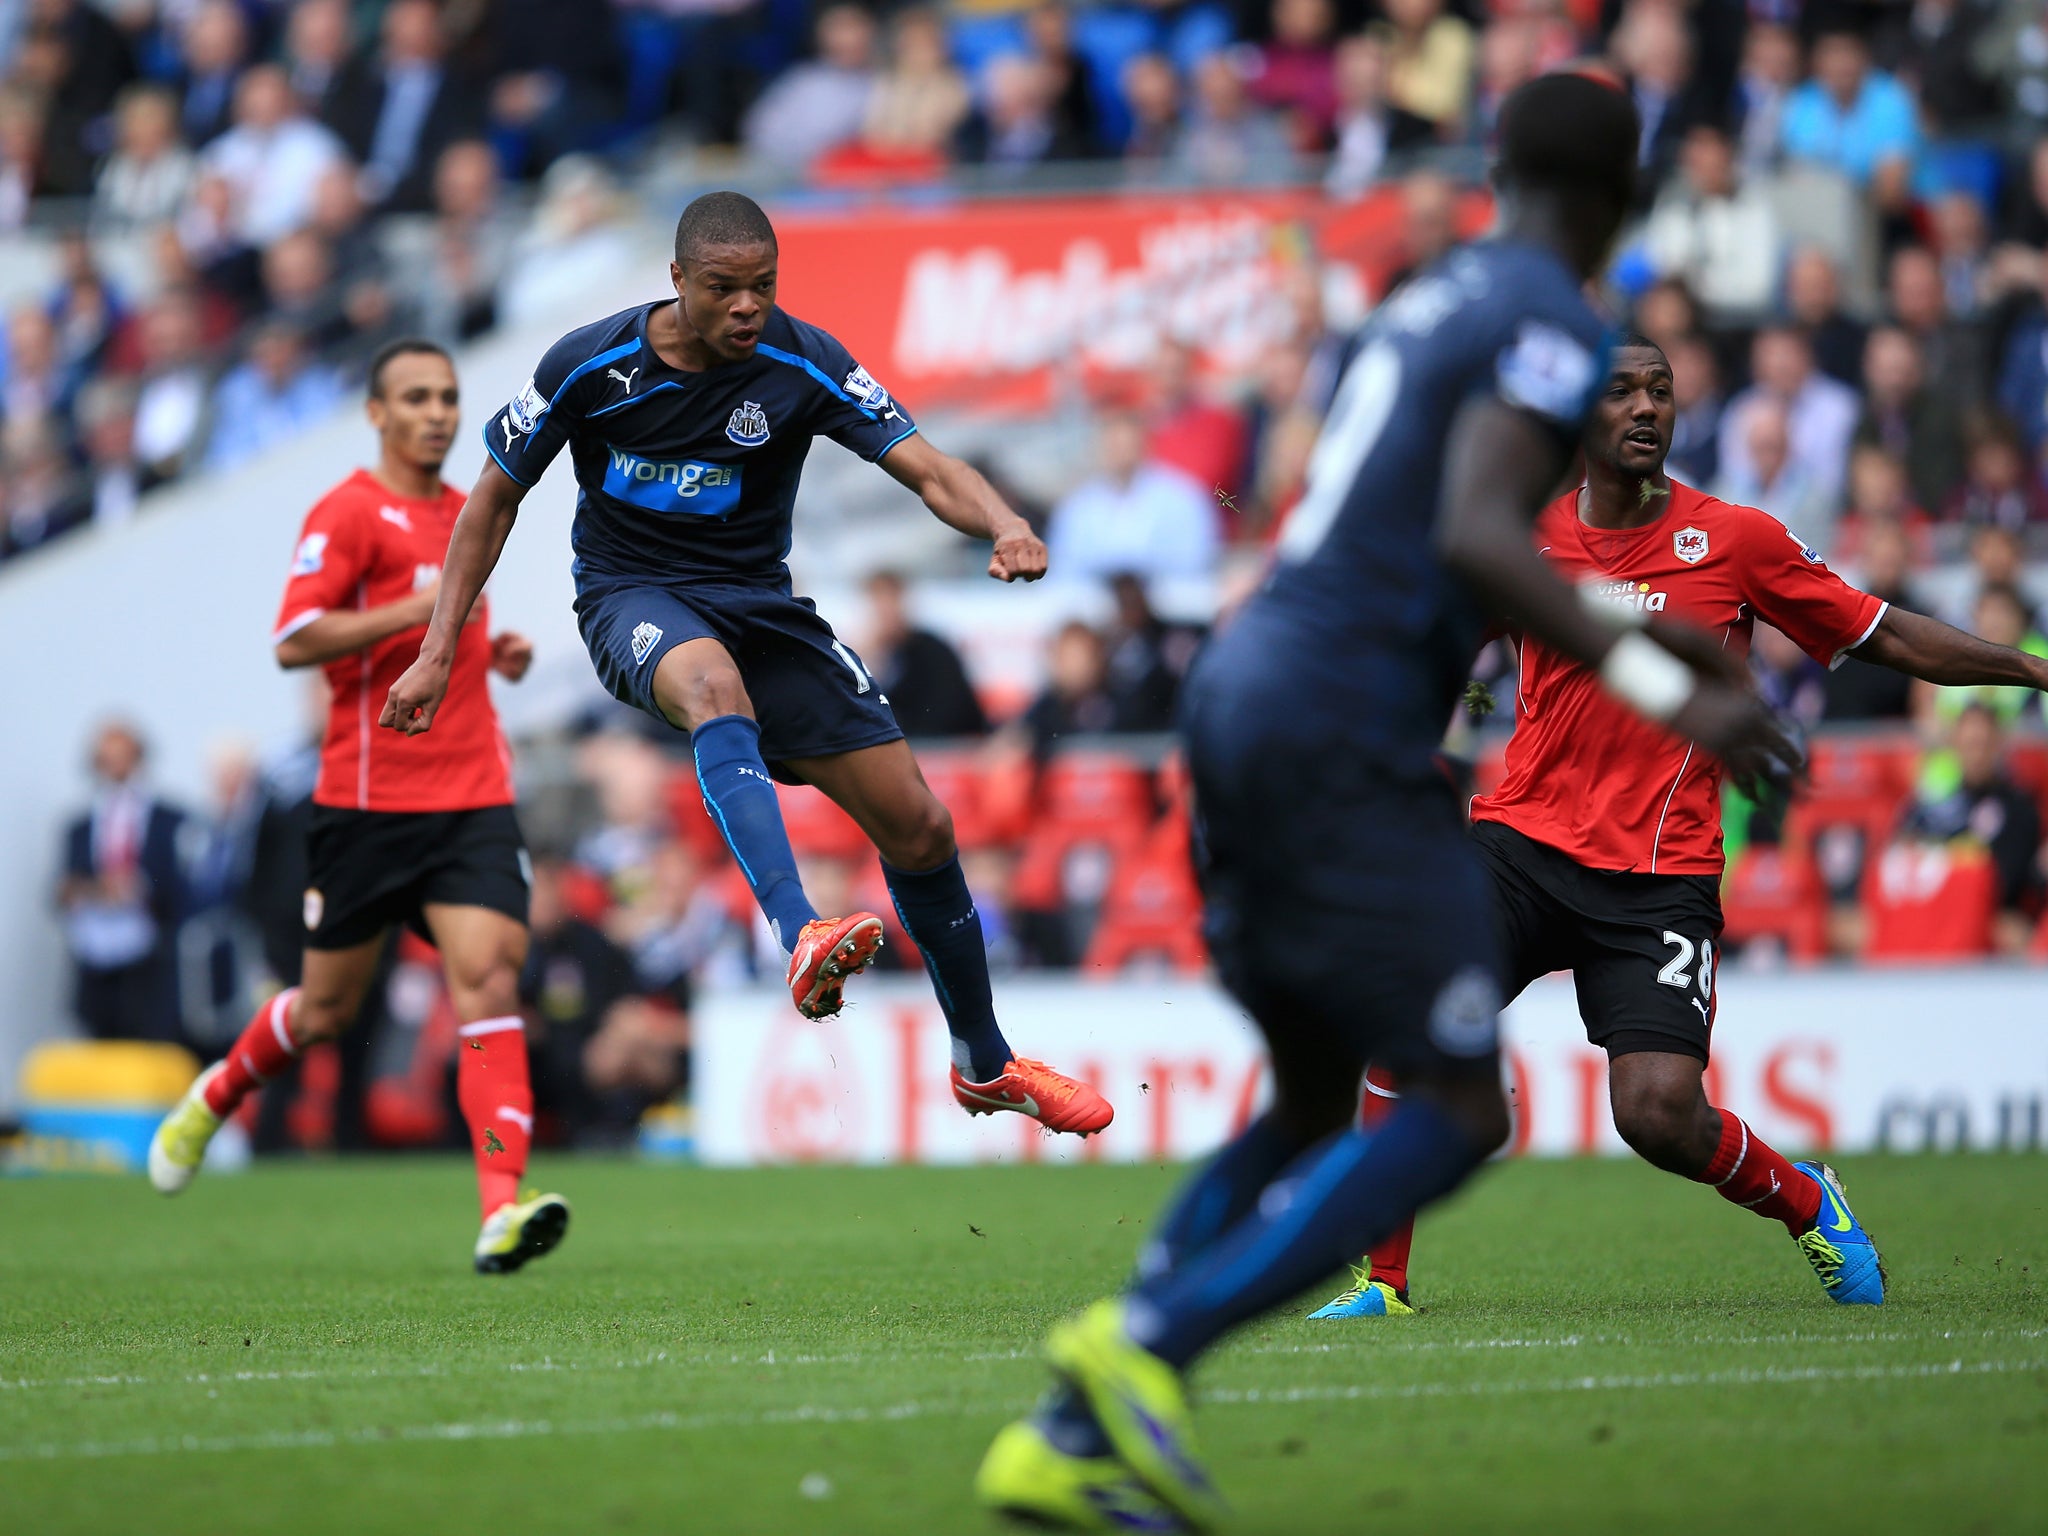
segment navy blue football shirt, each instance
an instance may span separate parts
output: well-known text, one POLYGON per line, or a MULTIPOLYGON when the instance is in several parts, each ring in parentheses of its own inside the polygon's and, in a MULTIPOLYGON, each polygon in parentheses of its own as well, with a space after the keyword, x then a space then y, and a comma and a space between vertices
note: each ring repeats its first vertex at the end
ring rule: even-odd
POLYGON ((647 341, 647 323, 659 302, 623 311, 571 332, 550 348, 520 393, 486 423, 485 438, 492 457, 513 480, 531 487, 566 443, 579 488, 572 538, 578 594, 621 580, 785 579, 795 494, 811 440, 823 434, 873 462, 917 429, 902 408, 833 337, 776 309, 767 320, 752 358, 692 373, 670 368, 647 341))
POLYGON ((1400 773, 1428 772, 1484 632, 1481 611, 1462 581, 1441 563, 1434 545, 1450 430, 1463 404, 1487 392, 1541 420, 1573 446, 1605 376, 1611 337, 1563 261, 1538 247, 1490 240, 1456 250, 1400 287, 1368 320, 1333 401, 1309 465, 1306 490, 1280 533, 1274 573, 1212 647, 1204 663, 1250 684, 1297 740, 1355 750, 1400 773))

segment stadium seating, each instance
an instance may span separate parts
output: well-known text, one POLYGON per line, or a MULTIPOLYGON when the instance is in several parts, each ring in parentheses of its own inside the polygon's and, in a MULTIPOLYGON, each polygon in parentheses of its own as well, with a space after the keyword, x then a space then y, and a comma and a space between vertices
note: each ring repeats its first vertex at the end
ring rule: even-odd
POLYGON ((1967 843, 1943 845, 1893 844, 1872 860, 1865 876, 1864 898, 1870 924, 1864 959, 1881 962, 1941 961, 1979 957, 1990 953, 1997 890, 1995 870, 1987 853, 1967 843))
POLYGON ((1742 947, 1762 941, 1776 942, 1793 961, 1812 962, 1826 953, 1826 896, 1812 865, 1804 855, 1780 848, 1754 847, 1745 850, 1732 864, 1722 892, 1725 921, 1724 939, 1742 947))

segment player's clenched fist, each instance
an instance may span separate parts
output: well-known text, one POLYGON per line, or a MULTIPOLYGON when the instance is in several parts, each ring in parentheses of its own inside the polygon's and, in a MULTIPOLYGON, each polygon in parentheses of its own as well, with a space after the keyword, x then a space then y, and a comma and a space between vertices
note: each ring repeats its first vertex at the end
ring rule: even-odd
POLYGON ((996 536, 988 571, 989 576, 1002 581, 1034 581, 1044 576, 1048 565, 1047 547, 1020 518, 1014 525, 1005 529, 996 536))
POLYGON ((449 665, 434 662, 423 655, 410 666, 392 686, 379 719, 380 726, 397 730, 409 736, 424 733, 429 729, 447 691, 450 672, 449 665))

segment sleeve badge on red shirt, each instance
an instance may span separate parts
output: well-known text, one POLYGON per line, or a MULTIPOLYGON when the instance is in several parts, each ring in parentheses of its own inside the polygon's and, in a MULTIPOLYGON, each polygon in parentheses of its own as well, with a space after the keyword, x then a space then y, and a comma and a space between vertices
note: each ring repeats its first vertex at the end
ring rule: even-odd
POLYGON ((1706 557, 1709 551, 1709 538, 1706 531, 1692 525, 1673 532, 1674 552, 1677 558, 1690 565, 1696 565, 1706 557))

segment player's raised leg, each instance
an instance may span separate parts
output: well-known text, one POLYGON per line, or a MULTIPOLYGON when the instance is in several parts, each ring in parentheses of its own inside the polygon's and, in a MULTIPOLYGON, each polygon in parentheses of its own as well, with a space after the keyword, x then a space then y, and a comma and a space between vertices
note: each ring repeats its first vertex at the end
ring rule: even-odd
POLYGON ((157 1190, 172 1195, 184 1189, 198 1173, 208 1144, 221 1125, 252 1091, 281 1074, 309 1045, 338 1036, 354 1022, 377 967, 385 939, 381 931, 346 948, 305 950, 301 986, 285 990, 261 1006, 222 1060, 203 1071, 155 1131, 148 1156, 149 1175, 157 1190))
POLYGON ((570 1213, 566 1200, 554 1193, 520 1197, 533 1125, 528 1063, 517 986, 528 943, 526 926, 507 914, 480 906, 428 903, 423 914, 442 958, 451 1000, 460 1021, 457 1057, 457 1098, 471 1136, 483 1222, 475 1248, 475 1267, 482 1273, 510 1272, 555 1248, 567 1231, 570 1213))
POLYGON ((1714 1188, 1725 1200, 1785 1225, 1834 1301, 1845 1304, 1882 1304, 1885 1284, 1882 1260, 1872 1240, 1850 1211, 1838 1180, 1820 1164, 1793 1164, 1761 1139, 1738 1116, 1712 1106, 1704 1091, 1704 1062, 1689 1054, 1632 1048, 1610 1058, 1610 1100, 1617 1130, 1633 1149, 1653 1165, 1714 1188))
POLYGON ((1060 1074, 1039 1061, 1013 1053, 996 1021, 983 927, 960 865, 951 816, 924 781, 908 743, 900 739, 850 752, 791 761, 789 767, 846 809, 876 846, 897 913, 924 960, 952 1038, 951 1082, 956 1102, 973 1114, 1020 1111, 1056 1131, 1090 1135, 1111 1124, 1112 1108, 1091 1086, 1060 1074))
POLYGON ((822 1018, 839 1012, 845 978, 863 969, 881 946, 883 929, 878 915, 864 912, 822 919, 804 893, 774 784, 763 757, 753 705, 734 660, 721 641, 707 637, 684 640, 659 657, 651 688, 663 717, 690 734, 701 794, 780 944, 790 956, 788 980, 796 1006, 805 1017, 822 1018))

